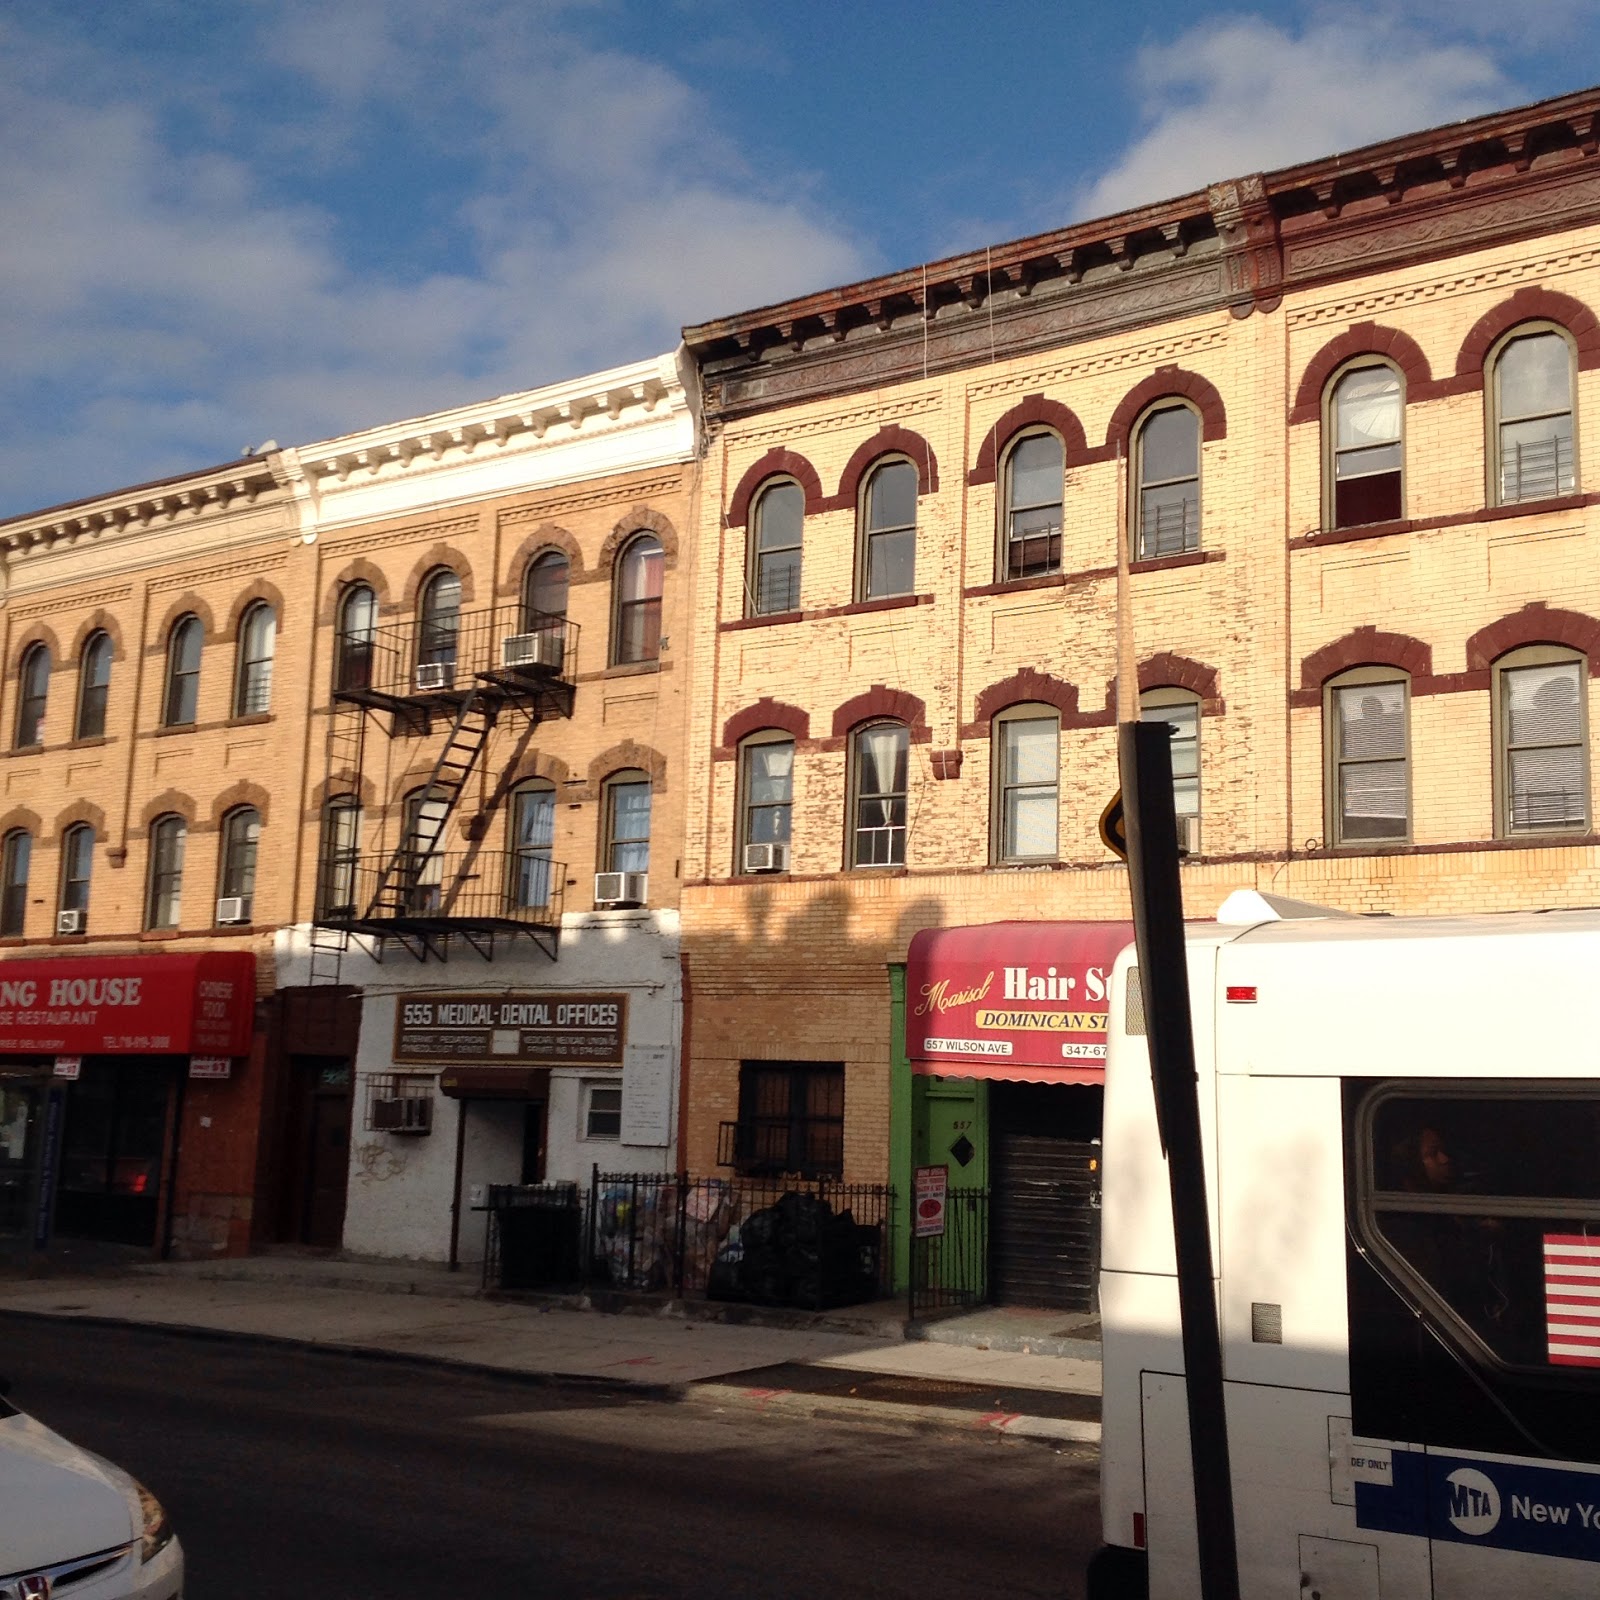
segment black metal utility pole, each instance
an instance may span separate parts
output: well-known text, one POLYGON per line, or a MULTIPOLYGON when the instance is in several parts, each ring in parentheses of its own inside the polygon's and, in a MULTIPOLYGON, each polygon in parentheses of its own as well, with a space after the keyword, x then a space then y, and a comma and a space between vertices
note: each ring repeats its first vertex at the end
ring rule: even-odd
POLYGON ((1187 974, 1169 728, 1163 721, 1121 723, 1119 730, 1121 785, 1138 962, 1159 1132, 1169 1171, 1194 1488, 1201 1600, 1239 1600, 1239 1583, 1222 1365, 1187 974))

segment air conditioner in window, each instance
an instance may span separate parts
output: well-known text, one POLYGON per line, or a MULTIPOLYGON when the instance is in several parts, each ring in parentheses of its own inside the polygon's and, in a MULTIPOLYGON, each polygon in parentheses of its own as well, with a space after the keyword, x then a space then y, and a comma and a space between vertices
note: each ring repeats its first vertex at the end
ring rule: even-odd
POLYGON ((1196 815, 1178 815, 1176 819, 1178 848, 1180 856, 1200 854, 1200 818, 1196 815))
POLYGON ((788 867, 789 846, 780 842, 746 844, 743 851, 743 869, 745 873, 764 873, 785 871, 788 867))
POLYGON ((56 922, 56 934, 61 935, 76 935, 86 931, 86 912, 80 909, 58 910, 56 922))
POLYGON ((454 670, 453 663, 445 661, 418 662, 415 671, 415 685, 417 690, 423 692, 448 689, 452 686, 454 670))
POLYGON ((216 903, 215 920, 217 924, 239 924, 251 922, 251 897, 243 896, 220 897, 216 903))
POLYGON ((426 1134, 431 1132, 433 1109, 432 1097, 410 1096, 376 1098, 371 1102, 373 1130, 401 1134, 426 1134))
POLYGON ((646 902, 648 880, 646 872, 602 872, 595 875, 594 900, 597 907, 641 906, 646 902))
POLYGON ((558 669, 563 665, 564 640, 561 632, 553 628, 539 631, 508 636, 502 640, 502 665, 507 668, 535 666, 558 669))

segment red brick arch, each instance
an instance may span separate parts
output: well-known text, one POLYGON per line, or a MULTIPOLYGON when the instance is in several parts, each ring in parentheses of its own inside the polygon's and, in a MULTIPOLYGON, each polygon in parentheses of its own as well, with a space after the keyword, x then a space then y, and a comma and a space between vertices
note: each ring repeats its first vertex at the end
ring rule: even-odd
POLYGON ((980 726, 990 724, 994 717, 1011 706, 1021 704, 1044 704, 1055 708, 1066 721, 1079 716, 1079 690, 1074 684, 1028 667, 989 686, 976 697, 975 722, 980 726))
POLYGON ((938 463, 931 446, 922 436, 898 425, 885 426, 856 449, 845 466, 837 494, 823 504, 823 510, 855 509, 861 483, 869 471, 882 457, 902 454, 914 465, 918 476, 918 495, 923 496, 936 492, 939 486, 938 463))
POLYGON ((1081 422, 1067 406, 1042 395, 1029 395, 1001 416, 985 434, 975 462, 966 480, 970 487, 996 482, 999 458, 1015 436, 1028 428, 1049 428, 1060 436, 1064 451, 1064 465, 1069 468, 1084 461, 1088 455, 1086 438, 1081 422))
POLYGON ((679 547, 678 535, 672 521, 663 514, 646 505, 638 505, 616 523, 604 542, 596 563, 596 573, 610 573, 623 549, 642 533, 653 534, 662 546, 664 569, 670 570, 676 563, 679 547))
POLYGON ((1455 370, 1457 378, 1480 387, 1489 353, 1497 341, 1521 323, 1537 321, 1549 322, 1565 329, 1577 347, 1579 369, 1588 370, 1600 366, 1600 323, 1588 306, 1566 294, 1535 286, 1525 286, 1479 318, 1467 335, 1457 355, 1455 370))
POLYGON ((1332 376, 1341 366, 1362 356, 1373 356, 1393 364, 1405 378, 1405 402, 1410 403, 1429 397, 1433 382, 1430 364, 1420 346, 1407 333, 1369 321, 1356 324, 1324 345, 1311 359, 1302 375, 1288 419, 1291 425, 1320 419, 1322 396, 1332 376))
POLYGON ((1320 694, 1322 685, 1338 674, 1359 666, 1387 666, 1403 671, 1416 680, 1432 677, 1431 646, 1408 635, 1385 632, 1369 625, 1357 628, 1304 657, 1301 662, 1300 685, 1302 691, 1320 694))
POLYGON ((519 544, 506 565, 507 578, 499 593, 505 597, 521 597, 530 567, 535 561, 552 552, 562 555, 568 563, 568 581, 572 584, 582 582, 587 575, 580 546, 576 537, 566 529, 552 522, 545 522, 526 536, 519 544))
POLYGON ((112 642, 113 664, 125 660, 124 644, 120 621, 111 613, 100 608, 81 622, 74 636, 72 647, 72 661, 76 664, 81 664, 83 652, 89 640, 94 634, 104 632, 112 642))
POLYGON ((1138 668, 1138 686, 1141 692, 1161 688, 1179 688, 1193 693, 1203 700, 1214 700, 1220 697, 1218 670, 1214 667, 1170 652, 1161 652, 1140 662, 1138 668))
POLYGON ((230 609, 227 625, 228 636, 236 636, 246 611, 259 602, 264 602, 272 607, 274 615, 275 633, 282 633, 285 613, 285 603, 282 593, 275 586, 263 579, 256 579, 234 600, 230 609))
POLYGON ((1533 644, 1554 644, 1585 654, 1591 671, 1600 674, 1600 621, 1581 613, 1550 607, 1542 601, 1536 601, 1474 633, 1466 642, 1468 671, 1482 671, 1510 650, 1533 644))
POLYGON ((209 819, 213 827, 220 827, 227 814, 242 807, 251 807, 259 813, 261 824, 264 829, 269 821, 270 799, 268 792, 260 786, 244 779, 230 786, 215 797, 211 805, 209 819))
POLYGON ((42 646, 48 651, 52 678, 64 662, 57 636, 49 626, 40 621, 31 624, 19 635, 7 674, 11 678, 19 678, 23 662, 36 647, 42 646))
POLYGON ((852 730, 866 722, 882 719, 902 722, 907 725, 913 742, 926 742, 931 738, 924 702, 910 693, 874 684, 870 689, 841 704, 832 716, 832 733, 835 738, 847 736, 852 730))
POLYGON ((755 703, 733 714, 723 725, 721 747, 731 750, 754 733, 770 730, 786 732, 798 741, 810 738, 810 718, 805 710, 769 697, 763 697, 755 703))
POLYGON ((1126 447, 1133 427, 1142 414, 1157 402, 1166 399, 1183 399, 1193 404, 1201 419, 1202 441, 1207 442, 1224 439, 1227 433, 1226 409, 1220 393, 1210 381, 1198 374, 1170 365, 1160 367, 1128 392, 1113 413, 1106 433, 1106 447, 1113 450, 1119 442, 1126 447))
POLYGON ((140 830, 146 834, 155 821, 166 815, 178 815, 189 828, 194 825, 197 811, 196 804, 192 797, 185 792, 169 788, 156 796, 143 807, 140 814, 140 830))
POLYGON ((427 582, 436 572, 446 569, 452 570, 461 581, 461 605, 464 610, 475 602, 474 586, 470 563, 460 549, 441 543, 437 543, 414 563, 404 587, 401 604, 403 613, 415 614, 419 605, 423 589, 427 582))
POLYGON ((226 636, 219 633, 210 607, 201 597, 191 592, 185 594, 170 604, 159 626, 153 633, 147 653, 153 656, 164 656, 170 648, 172 630, 182 618, 192 614, 201 620, 203 644, 215 644, 226 636))
POLYGON ((373 589, 379 615, 395 611, 386 574, 372 562, 361 557, 350 562, 339 571, 325 591, 323 604, 318 621, 324 625, 333 625, 337 619, 339 606, 347 590, 359 582, 373 589))
POLYGON ((773 448, 756 461, 742 476, 729 502, 727 521, 729 528, 746 527, 751 506, 758 490, 770 479, 786 477, 794 480, 803 491, 805 515, 816 514, 825 508, 825 500, 819 475, 813 465, 801 454, 782 448, 773 448))

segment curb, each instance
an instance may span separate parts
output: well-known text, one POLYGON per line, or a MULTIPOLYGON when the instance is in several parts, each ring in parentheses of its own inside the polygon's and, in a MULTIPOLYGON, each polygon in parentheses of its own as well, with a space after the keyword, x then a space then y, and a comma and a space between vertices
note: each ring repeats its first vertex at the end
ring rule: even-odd
POLYGON ((49 1312, 0 1306, 0 1319, 15 1318, 44 1323, 146 1330, 208 1341, 303 1351, 504 1380, 533 1387, 566 1388, 661 1402, 673 1401, 718 1409, 740 1409, 793 1418, 859 1422, 924 1431, 986 1432, 1043 1443, 1099 1446, 1101 1435, 1100 1423, 1005 1412, 978 1412, 959 1408, 808 1394, 786 1389, 755 1388, 713 1380, 674 1383, 531 1370, 363 1344, 309 1341, 279 1334, 77 1312, 49 1312))

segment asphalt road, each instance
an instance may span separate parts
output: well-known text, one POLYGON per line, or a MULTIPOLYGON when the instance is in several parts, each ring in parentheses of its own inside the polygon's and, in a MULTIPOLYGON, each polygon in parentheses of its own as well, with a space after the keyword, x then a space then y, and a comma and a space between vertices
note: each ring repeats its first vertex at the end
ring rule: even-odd
POLYGON ((901 1432, 855 1423, 798 1420, 506 1381, 290 1347, 215 1341, 151 1330, 78 1326, 0 1315, 0 1371, 12 1379, 11 1401, 143 1478, 166 1503, 189 1555, 189 1600, 280 1600, 288 1593, 361 1600, 459 1596, 480 1600, 774 1600, 1075 1597, 1097 1534, 1097 1459, 1002 1437, 901 1432))

